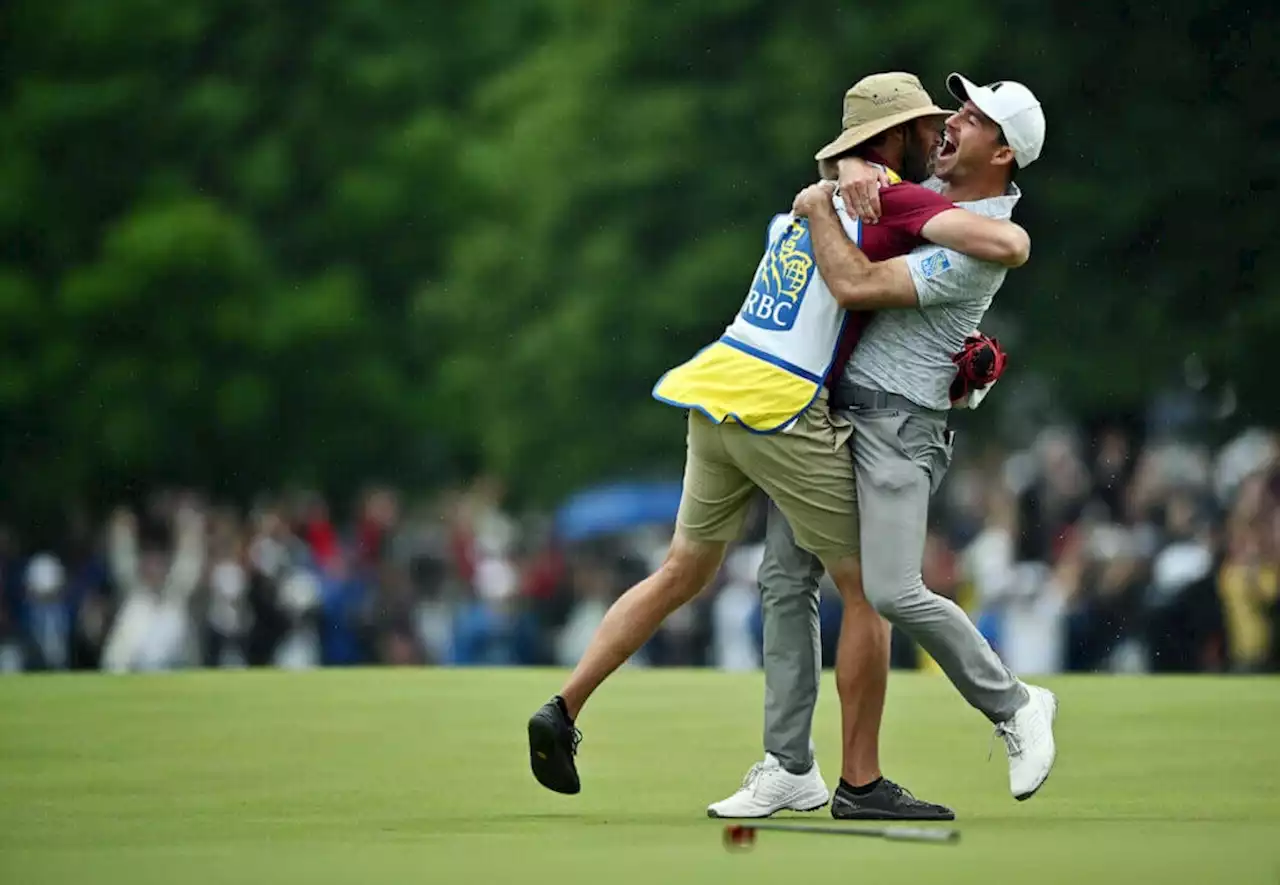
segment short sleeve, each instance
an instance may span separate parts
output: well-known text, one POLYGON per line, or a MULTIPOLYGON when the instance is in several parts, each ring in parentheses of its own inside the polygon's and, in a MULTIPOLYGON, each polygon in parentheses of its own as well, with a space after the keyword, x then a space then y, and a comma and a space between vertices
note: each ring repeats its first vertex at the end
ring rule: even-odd
POLYGON ((978 260, 964 254, 938 246, 928 246, 913 250, 905 258, 921 307, 980 300, 994 293, 1000 286, 1007 271, 1003 266, 978 260))
POLYGON ((954 203, 939 194, 920 185, 905 182, 880 189, 881 219, 880 224, 890 226, 918 239, 926 223, 940 213, 955 208, 954 203))

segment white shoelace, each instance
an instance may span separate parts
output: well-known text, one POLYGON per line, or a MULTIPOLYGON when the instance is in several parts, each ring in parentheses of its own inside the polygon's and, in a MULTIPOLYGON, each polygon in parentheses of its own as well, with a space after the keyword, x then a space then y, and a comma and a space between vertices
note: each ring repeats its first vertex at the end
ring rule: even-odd
POLYGON ((1022 746, 1020 738, 1016 731, 1004 723, 996 724, 989 747, 988 762, 991 759, 995 738, 999 737, 1003 739, 1006 745, 1007 753, 1010 758, 1022 756, 1022 746))
POLYGON ((749 770, 742 783, 741 790, 746 790, 750 789, 753 795, 754 795, 761 776, 766 768, 764 762, 756 762, 749 770))

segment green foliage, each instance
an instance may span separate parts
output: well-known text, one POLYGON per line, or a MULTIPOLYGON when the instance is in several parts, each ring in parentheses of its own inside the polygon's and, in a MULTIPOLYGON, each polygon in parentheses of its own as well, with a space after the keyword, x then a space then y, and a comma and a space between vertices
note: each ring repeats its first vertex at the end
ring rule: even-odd
POLYGON ((941 100, 946 72, 1024 80, 1042 96, 1050 124, 1045 157, 1024 175, 1020 218, 1033 233, 1033 262, 1009 278, 998 309, 1023 327, 1017 370, 1048 374, 1081 410, 1135 408, 1192 351, 1220 378, 1234 378, 1245 417, 1268 419, 1276 412, 1263 356, 1280 320, 1268 198, 1275 193, 1275 115, 1261 86, 1280 47, 1278 24, 1237 2, 1180 7, 956 2, 888 6, 724 0, 687 5, 623 0, 498 0, 448 5, 389 0, 253 3, 248 0, 13 0, 0 16, 0 449, 10 503, 33 503, 75 494, 108 498, 139 482, 194 481, 234 495, 294 480, 345 490, 372 474, 428 485, 461 467, 500 470, 519 493, 540 500, 614 473, 679 469, 682 416, 647 397, 656 377, 712 339, 733 314, 757 259, 764 225, 814 173, 811 154, 837 131, 842 90, 870 70, 914 69, 941 100))

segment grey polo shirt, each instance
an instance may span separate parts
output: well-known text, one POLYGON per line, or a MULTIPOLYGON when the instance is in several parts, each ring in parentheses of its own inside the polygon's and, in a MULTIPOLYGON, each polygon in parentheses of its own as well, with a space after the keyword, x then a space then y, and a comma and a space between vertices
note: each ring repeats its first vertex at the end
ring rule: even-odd
MULTIPOLYGON (((928 243, 905 256, 919 300, 919 308, 880 310, 863 333, 845 369, 840 382, 901 395, 928 409, 945 410, 950 408, 949 388, 955 376, 955 366, 950 357, 962 348, 965 337, 978 329, 984 315, 1005 278, 1007 268, 928 243)), ((1009 219, 1022 193, 1013 183, 1005 196, 960 203, 956 206, 987 217, 1009 219)), ((941 183, 933 178, 924 185, 941 191, 941 183)))

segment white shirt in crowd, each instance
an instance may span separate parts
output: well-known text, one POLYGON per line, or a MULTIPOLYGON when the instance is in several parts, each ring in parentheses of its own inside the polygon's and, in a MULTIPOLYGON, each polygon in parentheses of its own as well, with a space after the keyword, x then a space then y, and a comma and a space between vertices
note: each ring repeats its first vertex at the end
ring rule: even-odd
POLYGON ((713 665, 721 669, 734 671, 755 670, 761 666, 761 657, 751 625, 751 620, 760 600, 757 584, 757 574, 764 555, 764 544, 739 547, 728 554, 725 564, 726 582, 712 604, 713 665))
POLYGON ((1065 665, 1066 598, 1047 565, 1039 562, 1015 562, 1015 539, 1005 527, 989 525, 963 553, 963 566, 975 588, 981 610, 995 613, 998 621, 998 653, 1012 672, 1028 675, 1059 673, 1065 665))
POLYGON ((204 564, 204 520, 194 513, 184 513, 178 521, 177 541, 168 571, 159 587, 148 586, 141 578, 137 536, 132 527, 114 526, 109 541, 109 561, 113 577, 124 602, 107 638, 101 662, 102 669, 114 673, 166 669, 194 664, 194 639, 189 611, 190 599, 199 582, 204 564))

